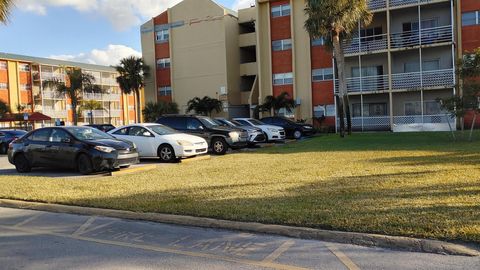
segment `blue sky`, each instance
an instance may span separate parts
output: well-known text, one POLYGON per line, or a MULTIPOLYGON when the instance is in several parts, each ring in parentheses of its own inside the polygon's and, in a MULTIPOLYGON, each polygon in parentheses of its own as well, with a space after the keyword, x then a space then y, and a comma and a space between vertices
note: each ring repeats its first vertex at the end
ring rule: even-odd
MULTIPOLYGON (((61 59, 101 64, 113 64, 120 58, 132 54, 139 54, 141 50, 139 28, 140 24, 167 8, 181 0, 17 0, 16 6, 12 12, 9 23, 5 25, 0 24, 0 51, 4 52, 44 57, 52 57, 61 59)), ((253 0, 218 0, 217 2, 229 8, 248 5, 253 0)))

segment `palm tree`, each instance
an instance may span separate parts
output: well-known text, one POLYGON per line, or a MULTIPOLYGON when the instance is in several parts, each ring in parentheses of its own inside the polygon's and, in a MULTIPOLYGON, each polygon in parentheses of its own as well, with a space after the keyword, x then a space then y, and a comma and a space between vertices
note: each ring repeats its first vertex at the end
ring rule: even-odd
POLYGON ((60 80, 56 78, 49 80, 43 81, 43 87, 50 87, 55 91, 61 94, 66 95, 71 99, 71 106, 72 108, 74 125, 78 125, 78 117, 77 108, 83 91, 88 92, 100 92, 101 90, 100 86, 94 84, 95 80, 93 76, 89 74, 83 73, 81 69, 75 68, 71 69, 66 69, 67 81, 60 80))
POLYGON ((169 102, 161 101, 157 103, 150 102, 146 103, 145 108, 142 110, 145 122, 154 122, 161 116, 165 114, 178 114, 179 112, 178 105, 174 102, 169 102))
POLYGON ((197 97, 194 98, 187 102, 187 113, 193 111, 198 114, 211 116, 213 111, 217 112, 218 114, 222 109, 222 103, 220 100, 212 98, 206 96, 201 99, 197 97))
POLYGON ((259 106, 258 106, 260 111, 272 113, 272 109, 273 111, 273 115, 277 116, 280 110, 280 109, 285 108, 288 113, 292 112, 295 107, 295 102, 290 96, 286 91, 282 93, 276 97, 270 95, 265 97, 264 103, 259 106))
POLYGON ((120 75, 116 79, 121 89, 124 94, 129 94, 134 93, 136 97, 136 101, 137 121, 139 122, 141 118, 141 111, 140 90, 144 87, 145 83, 145 77, 148 76, 149 67, 145 64, 141 58, 133 56, 121 59, 120 65, 114 67, 120 75))
POLYGON ((9 106, 4 101, 0 100, 0 118, 1 118, 6 115, 6 114, 10 112, 9 106))
POLYGON ((343 138, 345 132, 344 121, 345 114, 347 118, 347 123, 348 133, 351 134, 351 119, 347 89, 345 71, 345 64, 344 53, 341 45, 344 40, 349 39, 351 35, 358 28, 359 22, 366 26, 371 23, 372 18, 372 14, 369 10, 367 0, 306 0, 305 14, 308 16, 305 22, 305 28, 312 38, 323 38, 329 41, 330 48, 333 46, 334 57, 336 62, 339 84, 339 96, 336 97, 338 106, 340 121, 340 134, 343 138))
POLYGON ((93 124, 93 111, 96 110, 102 110, 107 111, 103 106, 101 102, 100 101, 92 100, 88 100, 86 101, 82 101, 82 103, 79 108, 79 113, 83 112, 84 111, 88 111, 89 113, 89 123, 92 124, 93 124))
POLYGON ((13 6, 13 0, 0 0, 0 22, 5 24, 7 23, 10 12, 10 10, 13 6))

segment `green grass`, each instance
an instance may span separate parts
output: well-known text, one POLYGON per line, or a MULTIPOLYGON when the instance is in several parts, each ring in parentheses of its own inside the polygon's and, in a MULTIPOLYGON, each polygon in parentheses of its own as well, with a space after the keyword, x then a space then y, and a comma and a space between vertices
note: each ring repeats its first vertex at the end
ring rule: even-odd
POLYGON ((480 244, 480 150, 479 133, 475 134, 476 142, 452 142, 448 133, 416 133, 404 134, 373 133, 369 134, 356 134, 343 140, 335 135, 323 136, 291 144, 219 157, 193 163, 166 165, 154 171, 112 178, 66 179, 53 179, 32 177, 0 176, 0 197, 27 200, 138 211, 180 214, 244 221, 251 221, 349 231, 475 242, 480 244))

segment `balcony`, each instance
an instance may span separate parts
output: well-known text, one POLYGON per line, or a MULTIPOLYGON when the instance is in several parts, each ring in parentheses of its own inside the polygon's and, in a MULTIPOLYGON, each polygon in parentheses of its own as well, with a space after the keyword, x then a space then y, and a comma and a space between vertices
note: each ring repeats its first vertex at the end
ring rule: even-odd
POLYGON ((421 115, 399 116, 393 116, 393 132, 403 132, 426 131, 450 131, 450 127, 451 128, 456 131, 456 119, 446 114, 440 114, 436 115, 421 115))
POLYGON ((65 74, 61 73, 45 72, 41 72, 41 79, 44 80, 57 80, 63 82, 65 81, 65 74))
MULTIPOLYGON (((370 117, 367 116, 363 117, 352 117, 352 129, 356 131, 381 131, 390 130, 390 117, 388 116, 378 116, 370 117)), ((339 126, 339 120, 337 117, 337 126, 339 126)), ((346 124, 346 118, 345 120, 345 126, 346 124)))
POLYGON ((390 7, 398 7, 410 5, 416 5, 423 4, 435 1, 433 0, 390 0, 390 7))
POLYGON ((116 86, 118 84, 116 80, 117 79, 111 78, 103 78, 100 80, 101 79, 95 81, 97 82, 99 82, 103 85, 116 86))
POLYGON ((65 110, 58 110, 51 108, 43 108, 42 113, 52 118, 52 119, 63 118, 67 118, 67 111, 65 110))
MULTIPOLYGON (((454 87, 455 83, 454 78, 454 69, 445 69, 443 70, 437 70, 420 72, 402 73, 392 74, 392 90, 417 90, 423 88, 449 88, 454 87)), ((379 76, 373 76, 361 77, 347 78, 347 89, 348 93, 364 93, 382 91, 389 91, 388 79, 389 81, 388 75, 381 75, 379 76)), ((335 93, 338 94, 339 82, 335 79, 335 93)))
POLYGON ((391 34, 391 48, 398 48, 413 47, 423 45, 428 45, 449 42, 453 42, 452 37, 452 29, 451 25, 437 27, 421 29, 421 36, 419 30, 409 31, 399 33, 395 33, 391 34))
POLYGON ((257 75, 258 73, 258 71, 257 62, 252 62, 250 63, 246 63, 240 64, 240 76, 250 76, 257 75))
POLYGON ((368 6, 370 10, 375 10, 382 9, 386 8, 386 4, 387 0, 371 0, 368 2, 368 6))
POLYGON ((91 116, 88 114, 92 113, 93 117, 96 118, 108 117, 108 115, 107 111, 103 110, 95 110, 91 111, 88 110, 84 111, 83 112, 83 116, 84 118, 88 118, 91 116))
POLYGON ((413 90, 423 88, 445 88, 454 87, 455 83, 454 78, 454 69, 446 69, 442 70, 437 70, 420 72, 402 73, 392 74, 392 90, 413 90))
POLYGON ((256 44, 256 33, 254 32, 252 33, 250 33, 240 34, 239 39, 239 47, 244 47, 255 46, 256 44))
MULTIPOLYGON (((389 89, 388 82, 388 75, 382 75, 378 76, 373 76, 359 77, 347 78, 347 89, 348 93, 355 93, 370 92, 385 91, 389 89)), ((335 93, 338 93, 339 85, 339 81, 335 79, 335 93)))
POLYGON ((350 40, 343 43, 344 52, 347 56, 349 54, 368 53, 378 51, 386 50, 388 46, 387 38, 388 38, 387 34, 378 35, 363 37, 355 37, 350 40))
POLYGON ((45 99, 65 99, 65 95, 59 93, 54 91, 42 91, 42 98, 45 99))
POLYGON ((102 100, 102 94, 100 93, 84 93, 83 96, 84 99, 89 100, 102 100))

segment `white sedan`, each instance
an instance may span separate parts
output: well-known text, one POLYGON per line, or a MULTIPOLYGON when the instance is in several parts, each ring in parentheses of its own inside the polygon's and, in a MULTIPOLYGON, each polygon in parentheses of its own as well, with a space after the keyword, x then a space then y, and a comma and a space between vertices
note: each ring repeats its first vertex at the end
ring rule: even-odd
POLYGON ((179 158, 183 158, 195 156, 207 153, 208 149, 208 143, 202 138, 197 136, 181 133, 175 130, 160 124, 152 123, 144 123, 142 124, 134 124, 117 128, 108 132, 108 133, 117 138, 133 142, 137 146, 140 158, 144 158, 159 157, 162 162, 171 162, 179 158))
POLYGON ((276 141, 285 140, 286 136, 285 131, 282 127, 271 125, 266 124, 256 119, 250 118, 234 118, 235 121, 240 123, 246 126, 251 126, 260 128, 263 132, 267 138, 267 141, 276 141))

